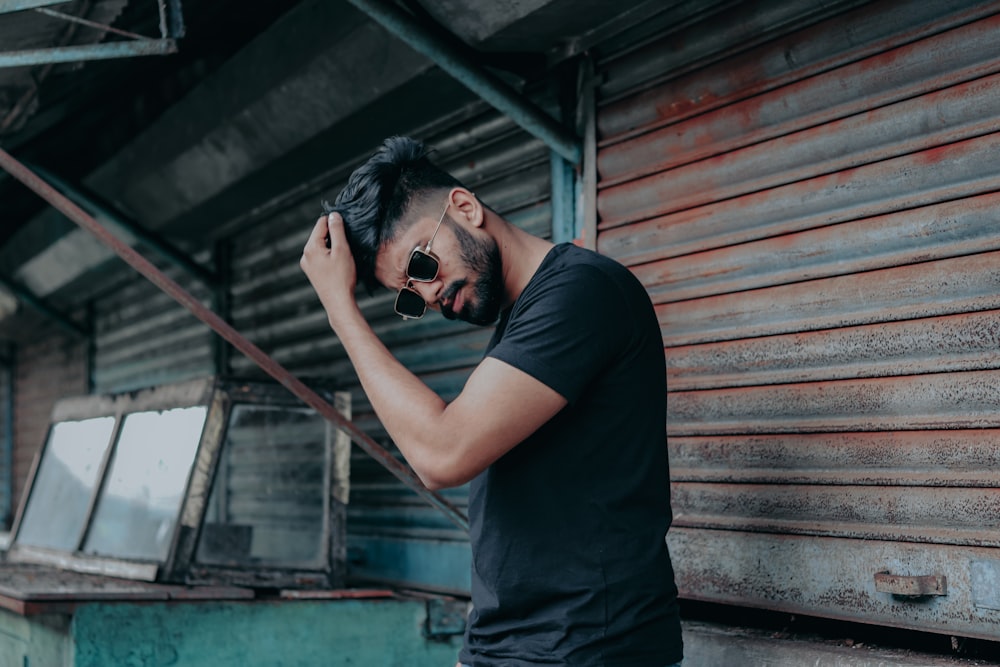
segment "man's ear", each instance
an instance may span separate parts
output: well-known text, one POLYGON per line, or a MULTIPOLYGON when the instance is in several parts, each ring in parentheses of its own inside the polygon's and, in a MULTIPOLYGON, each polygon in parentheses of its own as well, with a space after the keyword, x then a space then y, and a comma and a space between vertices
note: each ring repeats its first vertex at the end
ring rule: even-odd
POLYGON ((457 187, 452 189, 449 195, 453 209, 452 214, 454 218, 459 219, 473 227, 482 227, 485 221, 485 213, 482 205, 473 193, 466 189, 461 187, 457 187))

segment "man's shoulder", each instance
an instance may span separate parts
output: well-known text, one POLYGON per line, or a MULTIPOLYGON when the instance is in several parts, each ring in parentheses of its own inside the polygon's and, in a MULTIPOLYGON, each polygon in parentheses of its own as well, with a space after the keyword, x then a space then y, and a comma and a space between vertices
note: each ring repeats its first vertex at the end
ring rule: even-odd
POLYGON ((549 287, 556 285, 576 285, 580 281, 589 282, 607 281, 618 284, 629 284, 633 287, 641 287, 641 285, 629 269, 613 259, 600 254, 594 251, 566 243, 555 246, 537 273, 534 282, 538 285, 549 287))

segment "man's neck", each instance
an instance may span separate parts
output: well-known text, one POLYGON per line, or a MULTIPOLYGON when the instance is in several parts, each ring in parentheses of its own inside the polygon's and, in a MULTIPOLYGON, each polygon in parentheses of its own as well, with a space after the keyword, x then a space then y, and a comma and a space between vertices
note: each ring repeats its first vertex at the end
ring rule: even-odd
POLYGON ((537 237, 505 221, 498 225, 501 231, 495 237, 501 255, 505 293, 503 308, 509 307, 518 298, 538 269, 547 254, 555 246, 550 241, 537 237))

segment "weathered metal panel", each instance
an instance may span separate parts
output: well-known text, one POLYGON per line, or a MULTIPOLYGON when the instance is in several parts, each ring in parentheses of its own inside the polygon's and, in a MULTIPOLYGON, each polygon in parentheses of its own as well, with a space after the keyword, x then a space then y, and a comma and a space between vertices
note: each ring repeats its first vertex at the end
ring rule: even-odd
MULTIPOLYGON (((1000 195, 995 192, 972 197, 740 244, 673 257, 669 248, 634 249, 650 258, 657 249, 662 259, 633 266, 633 270, 648 287, 656 302, 677 301, 764 287, 955 257, 1000 249, 1000 238, 997 234, 995 212, 1000 205, 1000 195)), ((627 264, 635 255, 631 254, 616 258, 627 264)))
POLYGON ((998 4, 958 0, 931 0, 905 3, 881 2, 865 3, 854 11, 837 15, 803 30, 792 31, 821 12, 828 14, 849 9, 853 3, 827 3, 821 8, 809 0, 779 0, 753 4, 740 12, 730 12, 714 21, 687 29, 677 40, 666 38, 621 59, 608 58, 604 64, 605 80, 599 91, 604 106, 598 117, 598 132, 603 142, 629 137, 832 69, 998 12, 998 4), (726 30, 738 30, 771 8, 786 15, 780 23, 771 18, 738 41, 724 34, 726 30), (788 34, 780 39, 766 40, 782 29, 788 34), (723 57, 745 48, 735 59, 723 57), (696 40, 694 29, 703 31, 696 40))
POLYGON ((673 487, 674 525, 680 527, 807 535, 816 535, 862 539, 993 547, 1000 547, 1000 532, 993 521, 1000 513, 1000 489, 936 487, 915 492, 914 487, 827 485, 782 485, 676 483, 673 487))
MULTIPOLYGON (((751 4, 737 4, 698 22, 678 22, 684 29, 639 48, 606 59, 602 67, 609 73, 600 90, 602 100, 614 100, 639 88, 661 82, 682 73, 700 68, 736 54, 750 47, 765 43, 781 34, 846 10, 860 3, 851 1, 817 3, 806 0, 766 0, 751 4)), ((607 125, 629 119, 627 115, 614 112, 599 121, 602 135, 607 134, 607 125)), ((659 109, 647 109, 649 113, 656 113, 659 109)))
POLYGON ((666 345, 671 346, 832 328, 996 309, 1000 306, 1000 250, 961 257, 927 262, 751 290, 656 306, 666 345))
MULTIPOLYGON (((1000 67, 1000 46, 995 38, 1000 25, 1000 17, 994 16, 971 23, 846 64, 823 75, 801 79, 792 84, 713 110, 701 116, 671 123, 665 127, 645 133, 642 141, 619 141, 605 146, 600 153, 599 172, 604 186, 661 171, 855 115, 896 103, 951 85, 996 72, 1000 67)), ((913 123, 898 119, 887 129, 914 133, 913 123)), ((918 114, 926 104, 911 104, 903 109, 918 114)), ((955 91, 944 90, 944 94, 955 95, 955 91)), ((667 116, 662 122, 674 120, 667 116)))
POLYGON ((672 436, 669 441, 672 480, 676 482, 772 484, 837 484, 884 487, 973 487, 998 488, 1000 480, 995 471, 996 462, 1000 457, 1000 430, 977 429, 811 433, 672 436))
MULTIPOLYGON (((123 286, 95 301, 94 313, 95 331, 93 380, 95 391, 102 393, 117 392, 214 374, 213 333, 173 299, 140 276, 130 272, 123 286)), ((181 283, 204 303, 211 304, 211 294, 208 288, 173 266, 161 267, 169 277, 181 283)), ((197 259, 203 265, 208 263, 207 252, 197 259)))
MULTIPOLYGON (((612 226, 617 220, 663 214, 665 204, 671 210, 680 210, 804 180, 825 174, 836 173, 993 132, 1000 128, 1000 76, 994 75, 858 114, 779 138, 780 151, 771 140, 696 162, 681 170, 668 168, 620 187, 608 188, 602 195, 601 215, 612 226)), ((1000 69, 1000 49, 998 45, 993 66, 1000 69)))
POLYGON ((673 347, 666 349, 668 383, 673 391, 832 380, 839 379, 1000 368, 1000 311, 987 311, 820 330, 673 347))
MULTIPOLYGON (((1000 177, 993 168, 1000 135, 993 133, 985 136, 801 181, 652 218, 619 230, 602 225, 598 248, 614 256, 636 253, 635 249, 658 249, 662 254, 679 255, 900 211, 995 191, 1000 187, 1000 177)), ((669 209, 669 202, 656 203, 650 196, 642 196, 648 203, 630 212, 626 193, 620 201, 626 216, 638 220, 656 209, 669 209)), ((646 255, 646 260, 656 259, 656 255, 646 255)), ((629 264, 640 259, 628 257, 629 264)))
MULTIPOLYGON (((602 192, 599 207, 603 229, 679 211, 679 216, 649 220, 651 229, 681 225, 687 237, 693 233, 703 236, 717 235, 713 242, 736 242, 874 215, 996 189, 997 174, 991 168, 1000 140, 1000 135, 994 134, 949 144, 928 146, 925 150, 822 175, 811 175, 808 168, 800 174, 791 173, 786 176, 787 184, 772 184, 769 189, 753 191, 739 198, 728 192, 716 203, 710 200, 711 188, 683 193, 674 200, 669 181, 648 177, 636 183, 619 185, 602 192), (738 211, 746 211, 746 217, 738 217, 738 211), (707 235, 702 225, 712 229, 707 235)), ((782 143, 775 143, 771 149, 780 151, 782 143)))
POLYGON ((670 393, 668 400, 668 435, 776 433, 866 430, 992 428, 1000 425, 1000 371, 985 370, 960 373, 934 373, 919 375, 696 391, 670 393))
POLYGON ((822 537, 767 534, 677 527, 667 537, 673 558, 685 565, 677 570, 678 584, 682 597, 785 611, 994 640, 1000 635, 1000 617, 989 606, 990 592, 981 588, 989 582, 973 566, 977 563, 996 563, 996 549, 991 548, 822 537), (947 579, 948 595, 910 598, 875 591, 875 574, 883 572, 907 576, 942 575, 947 579))
MULTIPOLYGON (((800 24, 775 24, 771 41, 719 42, 733 27, 725 18, 679 34, 707 36, 696 45, 670 35, 622 57, 605 57, 599 111, 598 249, 629 266, 651 293, 661 326, 668 371, 667 422, 675 519, 669 538, 683 597, 994 639, 1000 637, 993 586, 1000 575, 1000 496, 995 471, 1000 443, 1000 230, 997 226, 1000 140, 1000 3, 876 1, 809 24, 807 9, 799 6, 800 24)), ((742 8, 770 16, 772 3, 742 8)))
MULTIPOLYGON (((356 374, 298 264, 301 248, 320 209, 319 200, 335 196, 343 182, 314 193, 265 223, 242 232, 233 238, 231 304, 232 323, 283 365, 302 376, 319 379, 351 392, 355 423, 398 455, 360 388, 356 374)), ((351 461, 351 501, 348 507, 348 540, 352 574, 367 579, 402 582, 449 591, 468 591, 468 544, 464 534, 396 482, 365 454, 355 451, 351 461)), ((490 111, 461 118, 427 133, 413 132, 435 148, 433 159, 454 174, 490 206, 521 227, 545 237, 551 230, 549 150, 542 142, 517 129, 511 121, 490 111)), ((374 330, 401 362, 447 400, 458 394, 473 367, 478 361, 492 331, 446 320, 433 313, 419 321, 403 322, 392 310, 394 294, 384 290, 371 295, 359 288, 359 302, 374 330)), ((255 374, 254 365, 240 356, 233 356, 230 370, 237 375, 255 374)), ((467 491, 462 489, 447 492, 448 500, 463 508, 467 491)))

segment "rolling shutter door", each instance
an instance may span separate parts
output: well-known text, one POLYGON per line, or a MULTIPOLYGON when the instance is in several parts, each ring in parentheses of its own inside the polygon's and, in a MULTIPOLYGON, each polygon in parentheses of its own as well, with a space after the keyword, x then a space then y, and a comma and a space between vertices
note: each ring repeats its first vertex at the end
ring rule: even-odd
POLYGON ((598 250, 630 266, 651 293, 661 324, 668 369, 668 428, 675 520, 669 539, 682 597, 994 639, 1000 630, 1000 476, 1000 233, 996 211, 1000 209, 1000 4, 913 0, 846 6, 835 16, 786 21, 763 41, 712 39, 747 24, 770 29, 778 5, 794 10, 794 3, 750 3, 668 35, 603 59, 598 102, 598 250))
MULTIPOLYGON (((304 195, 301 204, 234 237, 232 256, 233 278, 231 302, 233 324, 287 368, 305 379, 351 391, 353 420, 379 442, 395 451, 358 383, 357 377, 298 263, 300 255, 323 198, 332 199, 341 190, 351 170, 368 156, 350 161, 341 181, 304 195)), ((349 574, 363 578, 457 592, 469 591, 469 549, 466 535, 355 447, 351 459, 351 495, 348 507, 349 574)), ((505 118, 478 102, 435 127, 411 132, 434 148, 433 160, 458 178, 501 215, 536 234, 547 237, 551 226, 549 150, 505 118)), ((395 294, 383 289, 370 296, 361 288, 358 300, 369 323, 398 359, 448 401, 456 396, 480 358, 493 330, 447 320, 435 314, 416 321, 405 322, 392 311, 395 294)), ((259 373, 243 356, 234 356, 230 364, 237 377, 259 373)), ((467 501, 467 488, 445 491, 445 496, 464 511, 467 501)))

